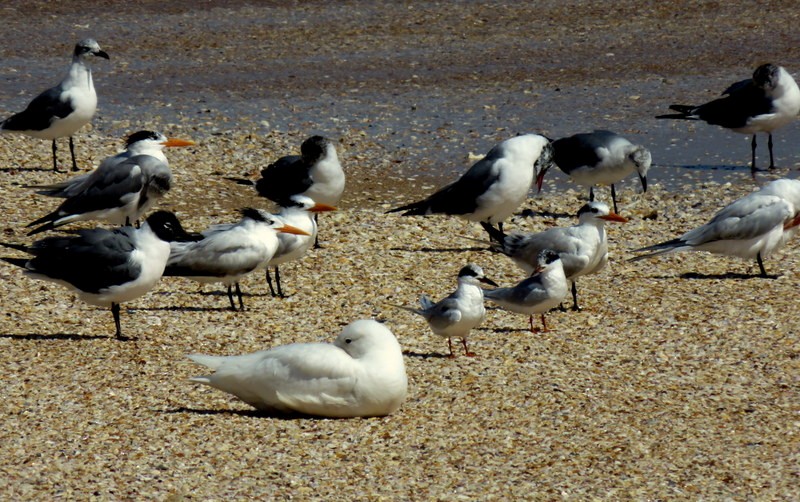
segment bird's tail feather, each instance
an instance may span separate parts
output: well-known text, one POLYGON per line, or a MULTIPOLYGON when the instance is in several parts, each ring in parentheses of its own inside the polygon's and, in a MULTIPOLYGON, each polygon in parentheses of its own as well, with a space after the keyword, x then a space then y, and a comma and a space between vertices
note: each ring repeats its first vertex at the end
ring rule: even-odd
POLYGON ((26 265, 28 261, 28 259, 21 258, 1 257, 0 256, 0 260, 4 261, 10 264, 17 266, 21 268, 27 268, 26 265))
POLYGON ((642 252, 647 254, 640 255, 630 259, 628 261, 633 262, 661 255, 672 252, 685 245, 685 242, 679 238, 677 238, 672 240, 657 244, 633 250, 634 253, 638 253, 642 252))
POLYGON ((420 315, 422 315, 421 311, 418 309, 401 305, 396 304, 392 304, 386 303, 388 304, 384 304, 387 306, 404 310, 420 315))
POLYGON ((668 108, 680 113, 674 114, 665 114, 656 116, 655 118, 660 119, 678 119, 693 120, 697 120, 697 117, 693 116, 696 107, 689 105, 681 105, 673 104, 668 108))
MULTIPOLYGON (((213 370, 217 370, 223 363, 226 357, 222 356, 217 356, 198 354, 187 355, 188 358, 196 363, 197 363, 213 370)), ((209 377, 196 377, 192 378, 192 381, 201 381, 206 382, 209 377), (196 379, 206 379, 204 380, 194 380, 196 379)))
POLYGON ((242 178, 230 177, 224 177, 225 180, 231 181, 241 185, 250 186, 255 186, 256 183, 252 180, 242 178))
POLYGON ((429 206, 426 201, 420 201, 386 211, 387 214, 396 212, 405 211, 402 216, 424 215, 428 212, 429 206))

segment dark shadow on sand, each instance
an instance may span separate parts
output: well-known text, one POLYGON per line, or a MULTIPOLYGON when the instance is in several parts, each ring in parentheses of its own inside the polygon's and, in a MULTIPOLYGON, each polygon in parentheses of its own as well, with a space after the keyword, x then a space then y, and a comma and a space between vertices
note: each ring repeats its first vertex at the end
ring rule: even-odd
POLYGON ((114 335, 86 335, 62 333, 46 334, 31 333, 27 334, 0 334, 0 338, 19 340, 66 340, 85 341, 97 339, 103 339, 105 340, 114 339, 114 335))

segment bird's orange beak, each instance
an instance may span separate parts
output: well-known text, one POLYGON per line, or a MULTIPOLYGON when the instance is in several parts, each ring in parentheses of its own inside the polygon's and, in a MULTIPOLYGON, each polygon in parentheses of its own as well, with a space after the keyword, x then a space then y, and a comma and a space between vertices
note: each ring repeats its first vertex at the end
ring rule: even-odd
POLYGON ((620 222, 623 223, 628 222, 628 219, 615 213, 612 212, 607 215, 603 216, 599 216, 599 218, 608 221, 620 222))
POLYGON ((317 202, 314 206, 309 209, 309 211, 316 212, 320 212, 335 211, 338 209, 335 207, 330 205, 318 203, 317 202))
POLYGON ((784 230, 788 230, 796 226, 800 225, 800 213, 799 213, 789 220, 787 220, 784 224, 784 230))
POLYGON ((290 234, 306 236, 312 235, 303 230, 293 226, 289 225, 285 225, 277 229, 278 232, 286 233, 290 234))
POLYGON ((183 147, 195 145, 196 144, 192 141, 175 138, 169 138, 164 142, 162 144, 167 147, 183 147))

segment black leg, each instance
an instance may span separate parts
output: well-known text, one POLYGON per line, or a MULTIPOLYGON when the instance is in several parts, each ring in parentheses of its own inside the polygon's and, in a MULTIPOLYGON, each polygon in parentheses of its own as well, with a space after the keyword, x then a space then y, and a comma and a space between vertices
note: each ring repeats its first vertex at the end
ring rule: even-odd
POLYGON ((79 170, 77 166, 74 149, 74 145, 73 138, 71 135, 69 138, 69 145, 72 161, 72 169, 73 171, 77 171, 79 170))
POLYGON ((756 135, 754 132, 751 143, 751 169, 752 173, 757 171, 756 162, 756 148, 757 144, 756 135))
POLYGON ((589 200, 590 202, 594 201, 595 197, 594 195, 593 186, 590 186, 589 195, 589 200))
POLYGON ((239 283, 237 282, 235 286, 236 286, 236 291, 238 298, 241 312, 245 310, 243 303, 243 296, 240 287, 239 283))
POLYGON ((579 311, 580 309, 577 298, 577 290, 576 283, 574 280, 572 283, 572 291, 573 303, 572 310, 575 311, 579 311))
POLYGON ((272 298, 273 297, 277 296, 274 288, 273 287, 272 278, 268 266, 266 269, 266 278, 271 294, 272 298))
POLYGON ((275 272, 277 289, 278 293, 278 297, 285 298, 284 294, 282 290, 280 276, 279 268, 280 267, 276 266, 274 268, 275 272))
POLYGON ((122 335, 121 329, 120 314, 120 305, 117 303, 112 303, 111 308, 112 314, 114 319, 116 331, 115 335, 118 340, 125 341, 130 339, 122 335))
POLYGON ((612 182, 611 187, 611 192, 614 211, 614 212, 618 214, 615 186, 612 182))
MULTIPOLYGON (((317 249, 323 248, 322 247, 319 241, 319 232, 317 232, 317 234, 315 238, 314 248, 317 249)), ((318 228, 319 226, 318 219, 319 215, 320 214, 316 213, 314 215, 315 222, 317 225, 318 228)))
POLYGON ((759 266, 761 275, 762 277, 767 278, 768 276, 766 272, 760 252, 757 255, 757 262, 759 266))
POLYGON ((232 285, 228 285, 227 288, 227 292, 229 299, 231 307, 231 310, 236 311, 236 307, 234 301, 232 291, 232 285))
POLYGON ((498 224, 498 228, 501 234, 504 234, 504 229, 503 222, 499 222, 498 224))
POLYGON ((53 168, 54 172, 61 172, 58 170, 57 161, 57 148, 56 141, 54 138, 52 141, 52 150, 53 164, 53 168))
POLYGON ((773 140, 772 135, 773 134, 769 133, 768 140, 768 147, 770 158, 770 164, 769 169, 773 169, 775 168, 773 152, 773 140))

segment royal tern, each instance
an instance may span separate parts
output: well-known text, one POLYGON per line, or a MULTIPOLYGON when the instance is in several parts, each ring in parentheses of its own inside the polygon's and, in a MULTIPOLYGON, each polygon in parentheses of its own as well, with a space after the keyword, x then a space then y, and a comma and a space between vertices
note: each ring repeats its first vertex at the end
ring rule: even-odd
POLYGON ((82 301, 93 305, 111 308, 116 327, 116 338, 123 340, 119 318, 120 304, 135 299, 150 291, 161 277, 170 253, 170 241, 185 237, 180 224, 174 214, 164 211, 158 211, 149 216, 141 228, 125 227, 113 230, 101 229, 79 230, 77 236, 51 237, 34 242, 30 247, 11 245, 5 246, 23 250, 35 257, 29 259, 7 258, 2 260, 26 269, 26 275, 60 284, 74 291, 82 301))
POLYGON ((578 212, 578 224, 570 227, 558 227, 531 234, 517 233, 505 234, 496 230, 491 233, 493 241, 491 249, 509 256, 521 268, 528 274, 533 273, 537 267, 539 254, 542 250, 549 249, 558 253, 563 264, 565 275, 572 284, 573 310, 578 310, 576 279, 582 276, 597 273, 607 265, 608 246, 604 223, 608 221, 619 222, 627 222, 626 218, 610 211, 607 204, 597 201, 586 203, 578 212))
POLYGON ((333 206, 317 203, 310 198, 302 195, 293 195, 290 200, 282 204, 280 210, 277 215, 284 223, 307 232, 308 236, 282 232, 278 234, 279 245, 272 257, 265 265, 266 271, 266 277, 272 296, 284 297, 280 276, 279 265, 300 259, 305 255, 314 242, 317 234, 317 224, 314 216, 320 212, 333 211, 337 209, 333 206), (274 268, 277 293, 273 287, 272 279, 269 270, 269 266, 274 268))
POLYGON ((502 223, 526 200, 536 172, 547 169, 552 161, 553 150, 549 140, 543 136, 536 134, 526 134, 503 141, 490 150, 484 158, 476 163, 457 180, 434 193, 426 199, 387 211, 388 213, 404 211, 403 215, 419 215, 440 214, 457 215, 470 221, 480 222, 484 227, 491 227, 496 223, 502 232, 502 223))
POLYGON ((751 148, 752 152, 751 171, 756 173, 756 133, 761 132, 767 133, 770 159, 770 169, 775 167, 774 162, 772 132, 794 120, 800 112, 800 89, 792 76, 782 67, 771 64, 760 65, 754 72, 752 79, 747 79, 733 84, 722 93, 723 97, 698 106, 682 105, 671 105, 669 108, 680 113, 660 115, 655 118, 699 120, 744 134, 752 134, 751 148))
POLYGON ((99 220, 119 225, 132 224, 150 209, 157 200, 164 196, 171 186, 172 178, 171 172, 162 150, 166 147, 181 147, 193 145, 191 141, 166 137, 162 134, 149 131, 141 131, 129 136, 126 151, 104 160, 100 167, 90 173, 77 176, 61 183, 36 187, 43 195, 66 198, 56 210, 30 223, 28 227, 40 225, 27 234, 31 235, 76 221, 99 220))
POLYGON ((503 310, 529 315, 530 332, 536 332, 533 325, 534 314, 540 314, 543 330, 548 331, 545 319, 545 313, 558 306, 569 292, 562 262, 558 253, 552 250, 547 249, 539 252, 537 260, 537 266, 531 275, 513 287, 484 290, 484 297, 500 306, 503 310))
POLYGON ((67 76, 56 86, 41 93, 29 103, 26 109, 0 122, 0 132, 18 132, 36 138, 52 140, 53 169, 58 172, 56 139, 68 136, 72 162, 72 171, 78 171, 74 150, 73 135, 91 120, 95 113, 97 105, 97 97, 93 82, 89 61, 92 56, 109 59, 108 54, 101 49, 94 39, 86 39, 79 42, 75 47, 67 76))
POLYGON ((230 356, 190 355, 191 360, 214 370, 212 375, 193 377, 191 381, 205 384, 234 395, 255 408, 272 412, 295 413, 327 417, 363 417, 388 415, 397 410, 405 399, 407 391, 407 378, 401 347, 392 332, 385 326, 373 320, 358 320, 347 325, 333 343, 295 343, 244 355, 230 356))
POLYGON ((632 258, 630 262, 678 251, 702 251, 747 259, 756 259, 762 277, 768 277, 762 260, 781 247, 797 232, 800 221, 800 180, 780 179, 776 180, 728 205, 715 214, 709 222, 674 239, 633 251, 649 253, 632 258))
MULTIPOLYGON (((589 187, 589 200, 594 201, 594 186, 599 184, 610 185, 614 211, 618 213, 616 197, 615 184, 634 172, 638 174, 643 191, 647 191, 647 174, 652 161, 650 151, 641 145, 635 145, 625 138, 610 131, 596 130, 591 133, 578 134, 556 140, 552 143, 554 151, 554 164, 577 184, 589 187)), ((536 180, 537 187, 540 192, 547 169, 539 170, 536 180)))
POLYGON ((240 310, 244 310, 243 299, 239 283, 242 277, 268 262, 278 248, 278 232, 308 235, 307 232, 289 225, 265 211, 249 208, 241 209, 242 218, 239 223, 231 225, 224 224, 210 227, 200 240, 173 242, 164 275, 169 276, 181 276, 203 283, 223 283, 226 287, 232 310, 236 310, 232 290, 235 284, 240 310))
POLYGON ((455 357, 452 348, 452 338, 460 338, 467 357, 476 355, 469 351, 467 339, 471 330, 483 322, 485 317, 484 296, 479 284, 484 283, 497 286, 492 280, 485 277, 482 268, 474 264, 468 264, 459 271, 456 290, 445 298, 435 303, 426 294, 419 297, 421 308, 413 308, 397 305, 392 306, 412 312, 425 318, 434 334, 447 339, 449 351, 449 357, 455 357))
MULTIPOLYGON (((261 177, 256 182, 235 178, 227 178, 240 184, 254 185, 260 195, 281 205, 287 202, 294 195, 302 195, 310 198, 320 204, 335 206, 339 203, 345 187, 345 175, 338 158, 334 144, 326 138, 317 135, 308 138, 301 145, 301 154, 281 157, 261 171, 261 177)), ((315 247, 319 247, 318 237, 315 237, 315 247)))

